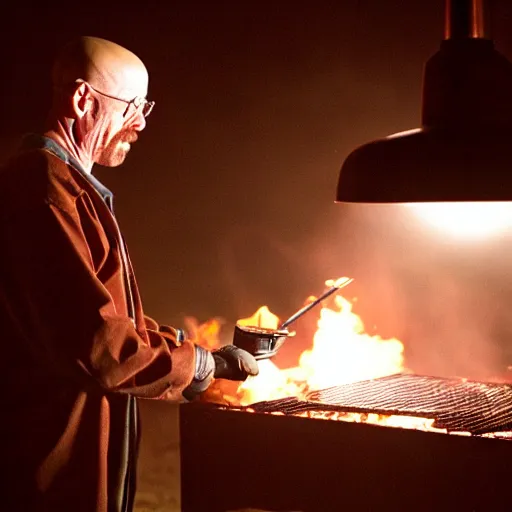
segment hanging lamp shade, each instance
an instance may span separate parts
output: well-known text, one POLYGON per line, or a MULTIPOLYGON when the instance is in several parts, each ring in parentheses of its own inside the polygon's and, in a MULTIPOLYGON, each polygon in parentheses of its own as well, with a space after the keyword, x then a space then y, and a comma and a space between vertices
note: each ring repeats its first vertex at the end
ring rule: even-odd
POLYGON ((512 201, 512 64, 496 50, 490 37, 484 0, 446 0, 445 37, 438 52, 427 61, 424 73, 421 128, 391 135, 356 148, 346 159, 341 168, 336 198, 338 202, 363 203, 393 203, 455 201, 512 201))

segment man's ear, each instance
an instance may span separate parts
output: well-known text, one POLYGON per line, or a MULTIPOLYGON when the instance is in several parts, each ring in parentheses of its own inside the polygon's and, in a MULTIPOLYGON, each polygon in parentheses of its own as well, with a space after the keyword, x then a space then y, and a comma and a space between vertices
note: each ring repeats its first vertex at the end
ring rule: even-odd
POLYGON ((81 118, 93 109, 94 100, 90 92, 89 88, 86 83, 81 83, 76 89, 71 99, 72 101, 72 108, 77 119, 81 118))

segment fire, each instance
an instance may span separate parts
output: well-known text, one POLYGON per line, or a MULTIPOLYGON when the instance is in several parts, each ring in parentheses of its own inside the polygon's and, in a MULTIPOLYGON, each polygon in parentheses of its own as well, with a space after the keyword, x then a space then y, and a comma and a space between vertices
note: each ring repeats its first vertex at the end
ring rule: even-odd
POLYGON ((277 329, 279 324, 279 317, 276 315, 270 312, 268 306, 262 306, 250 317, 238 320, 237 323, 242 326, 252 326, 263 327, 273 329, 277 329))
MULTIPOLYGON (((402 342, 395 338, 383 339, 378 335, 371 335, 366 332, 363 321, 353 310, 353 303, 338 293, 330 307, 325 306, 320 309, 319 318, 312 348, 303 352, 300 357, 298 366, 286 369, 280 369, 269 359, 259 361, 260 374, 255 377, 250 377, 236 388, 226 381, 217 381, 206 394, 205 400, 234 405, 249 406, 254 403, 290 397, 304 398, 307 392, 343 384, 387 376, 405 371, 402 342)), ((369 414, 330 412, 308 412, 300 415, 315 418, 368 423, 441 432, 446 431, 432 428, 433 419, 369 414)), ((280 324, 279 318, 271 312, 267 306, 262 306, 252 316, 238 321, 239 325, 277 329, 280 324)), ((210 321, 203 327, 195 325, 195 331, 207 339, 207 344, 210 349, 218 331, 210 321)), ((326 286, 333 286, 334 280, 326 281, 326 286)), ((316 297, 310 297, 308 301, 313 301, 316 297)))
POLYGON ((352 303, 341 296, 335 297, 336 311, 325 307, 321 311, 317 331, 314 337, 313 349, 302 354, 299 364, 306 374, 309 389, 320 389, 332 386, 389 375, 403 370, 403 344, 396 339, 384 340, 377 336, 371 336, 365 332, 363 323, 359 316, 352 311, 352 303))
POLYGON ((373 413, 366 414, 360 413, 348 413, 311 411, 299 414, 299 416, 320 419, 372 424, 376 425, 392 427, 406 428, 433 432, 446 433, 446 429, 441 429, 433 427, 435 420, 410 416, 386 416, 373 413))
MULTIPOLYGON (((248 378, 238 389, 241 405, 248 405, 257 401, 278 399, 290 396, 299 396, 308 391, 389 375, 403 371, 403 344, 397 339, 384 340, 378 335, 371 336, 365 332, 364 324, 359 316, 352 311, 353 304, 340 294, 334 298, 334 308, 322 307, 317 330, 314 336, 312 349, 303 352, 300 357, 298 367, 281 370, 269 360, 260 361, 260 375, 248 378)), ((276 316, 267 316, 268 308, 263 307, 250 319, 242 320, 244 326, 248 320, 261 320, 270 319, 272 324, 256 326, 274 328, 279 324, 276 316)))

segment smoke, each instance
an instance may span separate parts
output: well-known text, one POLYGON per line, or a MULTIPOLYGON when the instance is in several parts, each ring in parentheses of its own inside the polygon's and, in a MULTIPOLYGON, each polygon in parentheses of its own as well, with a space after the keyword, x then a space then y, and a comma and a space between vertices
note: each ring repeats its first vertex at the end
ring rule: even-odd
MULTIPOLYGON (((422 223, 410 210, 399 205, 349 205, 334 204, 327 206, 315 225, 300 239, 286 240, 255 226, 244 225, 225 233, 220 244, 221 276, 237 306, 237 318, 248 316, 264 303, 283 319, 301 306, 309 295, 318 295, 324 290, 324 280, 344 276, 352 277, 356 280, 341 293, 354 304, 354 312, 360 316, 368 334, 401 339, 405 348, 405 365, 411 372, 440 376, 455 376, 483 380, 505 379, 512 359, 512 349, 509 342, 512 332, 512 322, 507 307, 512 297, 512 283, 507 280, 512 273, 512 264, 506 255, 512 247, 512 236, 468 241, 462 241, 422 223), (271 271, 276 268, 281 270, 276 274, 271 271)), ((320 308, 308 313, 293 326, 298 336, 285 344, 275 362, 282 367, 296 366, 302 351, 311 347, 320 308)))
POLYGON ((357 280, 345 291, 356 296, 355 310, 361 317, 368 333, 380 335, 384 338, 395 337, 401 340, 405 347, 405 364, 412 372, 441 376, 456 376, 483 380, 506 379, 510 358, 510 336, 512 332, 512 321, 506 309, 512 295, 512 284, 509 279, 512 264, 506 255, 512 247, 512 237, 503 235, 498 238, 461 243, 449 235, 426 228, 405 207, 398 205, 334 205, 332 221, 318 232, 311 244, 317 268, 322 269, 326 275, 349 275, 357 280))
MULTIPOLYGON (((480 290, 471 283, 466 281, 460 276, 442 271, 429 277, 421 288, 407 294, 408 304, 405 320, 409 325, 407 332, 408 359, 415 372, 448 376, 454 375, 478 379, 490 379, 503 372, 505 364, 501 364, 498 341, 495 334, 496 322, 493 302, 480 290)), ((411 290, 410 281, 407 288, 411 290)))

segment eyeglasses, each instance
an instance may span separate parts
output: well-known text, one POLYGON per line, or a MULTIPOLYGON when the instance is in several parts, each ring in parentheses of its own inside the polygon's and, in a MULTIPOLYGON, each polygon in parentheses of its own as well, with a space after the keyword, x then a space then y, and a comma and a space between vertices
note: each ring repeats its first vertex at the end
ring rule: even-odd
POLYGON ((142 97, 137 96, 131 100, 127 100, 110 95, 98 90, 92 86, 87 82, 88 86, 97 93, 104 96, 108 98, 127 103, 127 107, 123 114, 123 117, 126 117, 132 104, 137 109, 141 108, 143 113, 144 117, 148 117, 152 110, 155 104, 155 101, 149 101, 142 97))

